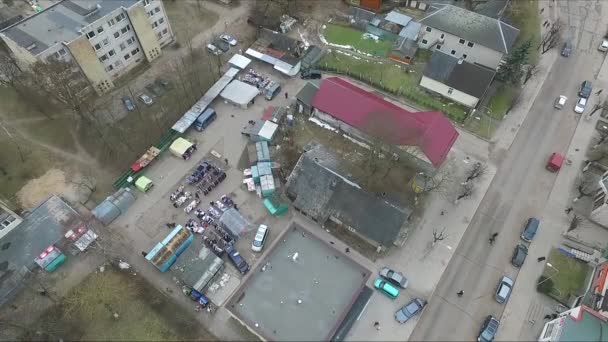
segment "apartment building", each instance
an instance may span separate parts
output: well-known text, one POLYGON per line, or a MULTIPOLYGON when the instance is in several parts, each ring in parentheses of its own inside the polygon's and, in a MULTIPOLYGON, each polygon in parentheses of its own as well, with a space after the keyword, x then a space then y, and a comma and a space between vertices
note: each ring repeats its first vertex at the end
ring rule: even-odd
POLYGON ((4 203, 0 201, 0 239, 11 231, 20 224, 23 220, 21 217, 8 208, 4 203))
POLYGON ((589 217, 591 220, 603 226, 608 226, 608 172, 605 172, 602 176, 598 182, 598 187, 594 193, 592 210, 589 217))
POLYGON ((97 94, 103 94, 114 87, 113 81, 144 61, 151 62, 160 56, 161 48, 174 41, 174 35, 167 17, 162 0, 63 0, 38 13, 0 31, 0 35, 17 60, 24 66, 53 58, 73 63, 86 78, 97 94))

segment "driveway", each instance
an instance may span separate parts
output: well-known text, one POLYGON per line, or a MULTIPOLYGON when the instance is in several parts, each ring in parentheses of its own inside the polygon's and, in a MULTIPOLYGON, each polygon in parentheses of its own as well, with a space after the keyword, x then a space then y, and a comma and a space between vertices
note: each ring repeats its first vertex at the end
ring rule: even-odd
MULTIPOLYGON (((552 68, 513 143, 507 151, 495 151, 499 156, 499 168, 481 204, 436 288, 423 316, 410 337, 411 340, 471 340, 476 339, 482 320, 490 314, 500 319, 506 306, 494 302, 493 295, 500 278, 504 275, 525 280, 528 291, 519 292, 517 281, 511 302, 526 303, 516 313, 519 324, 513 323, 509 326, 509 335, 506 339, 530 339, 539 337, 528 334, 520 334, 522 320, 542 320, 545 305, 535 292, 528 289, 540 273, 535 258, 546 254, 550 244, 555 243, 562 229, 555 225, 541 222, 538 236, 532 244, 529 259, 521 272, 509 263, 514 246, 518 243, 523 224, 529 217, 558 217, 559 212, 563 215, 562 203, 547 205, 558 176, 545 170, 544 165, 551 152, 567 152, 580 118, 572 110, 578 87, 583 79, 594 80, 604 58, 596 49, 606 25, 600 21, 606 6, 602 2, 571 1, 559 3, 561 16, 567 23, 568 30, 567 34, 573 38, 576 50, 570 58, 558 58, 552 68), (554 110, 551 102, 559 95, 569 96, 569 103, 562 111, 554 110), (491 233, 500 233, 493 246, 487 242, 491 233), (459 290, 465 290, 462 298, 455 295, 459 290), (532 275, 522 276, 530 271, 532 275)), ((591 98, 591 106, 599 100, 591 98)), ((576 148, 584 148, 577 145, 571 153, 577 153, 576 148)))

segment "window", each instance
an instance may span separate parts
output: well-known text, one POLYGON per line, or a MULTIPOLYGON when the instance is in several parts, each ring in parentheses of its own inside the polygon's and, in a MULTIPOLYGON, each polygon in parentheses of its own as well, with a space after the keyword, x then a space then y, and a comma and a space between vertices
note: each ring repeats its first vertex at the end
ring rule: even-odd
POLYGON ((115 32, 114 35, 114 37, 115 39, 119 37, 120 35, 120 33, 119 32, 115 32))
POLYGON ((10 215, 4 220, 0 224, 2 227, 0 229, 8 227, 10 224, 16 220, 16 218, 10 215))
POLYGON ((436 49, 439 50, 441 49, 441 45, 437 44, 439 45, 436 45, 436 49))
POLYGON ((109 44, 109 40, 108 38, 104 38, 102 41, 103 45, 106 46, 109 44))
POLYGON ((466 59, 468 57, 467 54, 463 54, 462 57, 464 59, 466 59))
POLYGON ((164 35, 168 33, 168 29, 166 28, 162 30, 162 34, 164 35))
POLYGON ((107 71, 111 71, 115 68, 111 65, 110 65, 106 68, 107 71))
POLYGON ((150 0, 143 0, 144 7, 145 6, 146 6, 150 4, 150 0))
POLYGON ((129 53, 128 52, 125 56, 124 54, 124 59, 127 60, 131 57, 129 53))
POLYGON ((422 42, 422 44, 426 44, 429 42, 425 39, 423 39, 422 42))
POLYGON ((445 35, 443 34, 441 34, 440 38, 443 39, 445 35))
POLYGON ((455 55, 456 51, 457 50, 451 50, 450 54, 451 52, 451 55, 455 55))
POLYGON ((459 43, 464 45, 465 41, 464 39, 459 39, 459 43))
POLYGON ((66 50, 64 48, 60 48, 62 49, 58 50, 59 55, 63 56, 64 55, 66 54, 66 50))
POLYGON ((121 52, 122 51, 126 49, 126 47, 125 43, 121 43, 119 46, 121 48, 121 52))
POLYGON ((107 60, 108 58, 108 56, 104 54, 104 56, 103 54, 100 58, 100 61, 103 62, 107 60))
POLYGON ((160 24, 164 23, 164 18, 160 18, 158 21, 159 25, 160 24))
POLYGON ((154 8, 154 12, 156 13, 160 12, 160 8, 159 7, 155 7, 157 8, 154 8))
POLYGON ((472 42, 468 42, 467 46, 469 47, 473 47, 474 45, 474 43, 472 42))
POLYGON ((130 38, 126 40, 127 44, 130 45, 134 43, 135 42, 135 38, 134 37, 130 37, 130 38))
POLYGON ((137 48, 131 51, 131 55, 133 55, 137 54, 140 50, 141 49, 137 48))
POLYGON ((453 88, 449 88, 447 92, 447 94, 452 94, 454 89, 453 88))
POLYGON ((115 54, 115 50, 113 49, 109 51, 108 54, 110 56, 114 56, 115 54))
POLYGON ((101 33, 105 31, 104 30, 102 26, 101 26, 97 28, 97 33, 101 33))
POLYGON ((158 24, 156 21, 152 23, 152 28, 156 28, 158 25, 158 24))
POLYGON ((119 60, 117 60, 114 64, 114 65, 116 68, 122 65, 122 62, 119 60))
POLYGON ((426 28, 426 32, 431 32, 432 30, 432 28, 427 26, 426 28))
POLYGON ((162 34, 163 33, 159 32, 157 34, 157 39, 161 39, 162 38, 162 34))
POLYGON ((126 18, 126 15, 123 13, 119 14, 119 15, 115 17, 117 23, 118 22, 119 22, 126 18))
POLYGON ((101 45, 98 43, 94 45, 94 49, 97 50, 101 49, 101 45))
POLYGON ((121 33, 123 34, 131 30, 130 25, 127 25, 121 29, 121 33))
POLYGON ((114 25, 115 23, 114 19, 109 19, 111 20, 107 21, 108 26, 110 26, 110 27, 114 25))
POLYGON ((86 35, 88 39, 90 39, 96 36, 95 32, 93 31, 89 31, 91 32, 87 33, 87 35, 86 35))
POLYGON ((154 13, 152 10, 148 12, 148 16, 150 17, 154 15, 154 13))

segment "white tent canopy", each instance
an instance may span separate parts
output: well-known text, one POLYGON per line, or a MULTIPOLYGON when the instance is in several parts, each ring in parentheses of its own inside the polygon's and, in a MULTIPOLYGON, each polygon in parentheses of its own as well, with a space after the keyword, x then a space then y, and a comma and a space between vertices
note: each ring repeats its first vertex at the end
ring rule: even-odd
POLYGON ((173 154, 179 157, 181 157, 187 152, 189 148, 193 146, 193 144, 187 140, 183 138, 179 137, 171 144, 170 149, 173 154))
POLYGON ((241 107, 246 108, 249 103, 259 94, 259 90, 254 86, 248 84, 238 80, 233 80, 220 94, 221 97, 228 101, 241 107))

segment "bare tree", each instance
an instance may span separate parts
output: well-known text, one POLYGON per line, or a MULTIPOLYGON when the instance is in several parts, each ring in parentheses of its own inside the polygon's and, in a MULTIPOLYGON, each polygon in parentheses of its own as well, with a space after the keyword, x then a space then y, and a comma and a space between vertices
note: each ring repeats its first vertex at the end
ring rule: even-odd
POLYGON ((545 53, 556 46, 557 46, 561 39, 562 23, 558 20, 552 24, 550 28, 545 34, 542 38, 538 48, 541 49, 541 54, 545 53))
POLYGON ((531 63, 533 64, 529 64, 526 68, 526 71, 524 76, 524 80, 523 84, 526 84, 533 76, 537 74, 540 70, 537 64, 535 63, 531 63))
POLYGON ((601 109, 603 111, 608 110, 608 100, 605 100, 603 103, 599 104, 595 104, 592 110, 589 115, 589 117, 592 117, 597 111, 601 109))
POLYGON ((575 214, 574 215, 572 218, 568 229, 567 232, 570 232, 574 230, 578 227, 579 227, 580 223, 582 223, 583 218, 575 214))
POLYGON ((469 170, 467 173, 467 177, 464 183, 467 183, 484 175, 487 171, 487 165, 483 164, 480 162, 476 162, 469 170))
POLYGON ((14 58, 8 54, 0 53, 0 85, 2 85, 15 88, 18 81, 22 73, 22 70, 14 58))
POLYGON ((438 241, 442 241, 446 239, 447 237, 447 235, 445 233, 446 228, 444 227, 440 232, 435 228, 434 228, 432 233, 433 237, 433 240, 432 245, 435 245, 438 241))
POLYGON ((462 199, 470 197, 473 193, 474 186, 473 183, 464 183, 462 185, 460 193, 456 199, 456 203, 457 202, 462 199))

